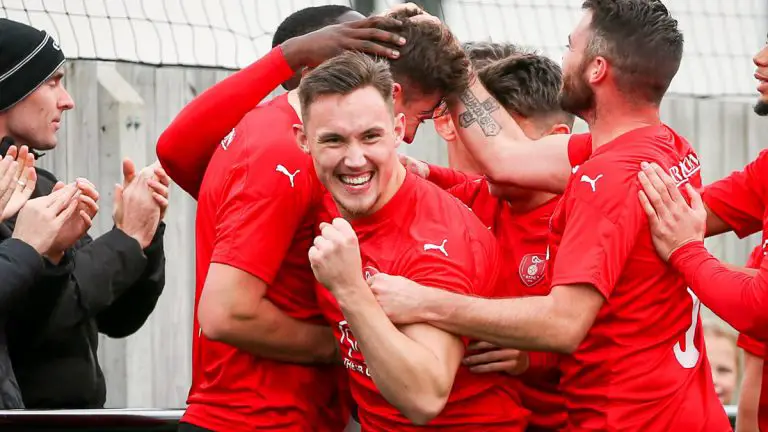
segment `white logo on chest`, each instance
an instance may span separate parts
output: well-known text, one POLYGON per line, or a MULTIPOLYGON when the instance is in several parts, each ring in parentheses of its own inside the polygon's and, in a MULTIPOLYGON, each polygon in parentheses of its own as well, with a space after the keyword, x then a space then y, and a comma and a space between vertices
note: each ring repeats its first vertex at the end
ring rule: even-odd
POLYGON ((601 174, 594 179, 592 179, 586 175, 582 175, 581 180, 581 182, 585 182, 590 184, 591 187, 593 192, 597 191, 596 190, 596 182, 604 176, 601 174))
POLYGON ((448 258, 448 254, 445 248, 446 242, 447 244, 447 239, 444 239, 440 245, 439 246, 434 244, 425 244, 424 247, 424 251, 437 250, 444 254, 448 258))
POLYGON ((301 171, 297 169, 294 173, 290 173, 287 168, 286 168, 282 165, 277 165, 276 170, 276 171, 285 175, 289 178, 291 187, 293 188, 294 186, 294 177, 301 171))
POLYGON ((221 144, 222 148, 226 151, 232 142, 235 136, 235 129, 233 128, 228 135, 223 138, 220 144, 221 144))

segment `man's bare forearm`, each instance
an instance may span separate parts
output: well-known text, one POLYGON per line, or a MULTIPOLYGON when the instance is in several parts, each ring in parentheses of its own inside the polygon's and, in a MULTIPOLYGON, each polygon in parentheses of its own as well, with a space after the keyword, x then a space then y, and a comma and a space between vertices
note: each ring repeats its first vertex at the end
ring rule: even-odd
POLYGON ((339 304, 364 356, 371 377, 383 396, 405 415, 413 420, 428 410, 431 401, 442 398, 446 401, 453 381, 454 372, 442 370, 446 367, 434 353, 401 332, 387 317, 367 287, 363 286, 348 295, 338 297, 339 304))
POLYGON ((543 351, 566 352, 572 349, 566 328, 557 317, 553 317, 550 312, 553 308, 551 297, 537 296, 518 298, 490 299, 466 296, 437 289, 429 288, 430 295, 424 301, 423 319, 446 331, 489 342, 498 346, 531 351, 543 351))
POLYGON ((252 310, 245 313, 232 314, 217 335, 216 339, 258 356, 280 361, 299 363, 329 363, 338 361, 337 352, 337 343, 329 326, 312 324, 292 318, 273 304, 267 298, 262 298, 252 310))
POLYGON ((484 174, 496 182, 514 184, 518 186, 555 193, 563 193, 570 171, 567 149, 568 136, 548 137, 540 143, 533 144, 513 118, 499 104, 482 85, 479 80, 475 80, 469 89, 458 97, 449 99, 449 108, 461 140, 469 152, 479 164, 484 174))

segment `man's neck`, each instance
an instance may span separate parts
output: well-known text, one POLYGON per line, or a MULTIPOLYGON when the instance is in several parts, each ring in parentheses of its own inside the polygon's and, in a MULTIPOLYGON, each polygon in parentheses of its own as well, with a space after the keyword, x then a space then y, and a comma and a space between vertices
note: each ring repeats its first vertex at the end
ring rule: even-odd
POLYGON ((298 94, 298 90, 292 90, 288 92, 288 101, 291 106, 294 110, 299 119, 303 122, 301 111, 301 105, 300 100, 298 94))
POLYGON ((507 199, 505 200, 511 210, 515 213, 527 213, 543 205, 557 196, 551 193, 538 191, 533 191, 524 196, 507 199))
POLYGON ((610 110, 599 111, 590 116, 587 122, 592 136, 593 146, 594 150, 612 141, 618 137, 633 130, 649 126, 657 125, 661 124, 660 116, 658 107, 645 105, 634 105, 624 104, 619 106, 613 105, 610 110))

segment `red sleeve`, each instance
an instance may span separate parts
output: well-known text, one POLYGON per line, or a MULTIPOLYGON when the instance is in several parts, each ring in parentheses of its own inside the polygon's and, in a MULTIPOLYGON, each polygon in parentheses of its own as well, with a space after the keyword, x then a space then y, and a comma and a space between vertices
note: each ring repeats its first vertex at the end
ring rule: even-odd
POLYGON ((768 355, 768 351, 765 344, 744 334, 740 334, 737 343, 739 347, 750 354, 760 358, 764 358, 768 355))
POLYGON ((768 196, 764 184, 760 179, 768 169, 768 150, 763 150, 756 160, 747 165, 743 170, 734 172, 727 177, 711 184, 704 189, 702 197, 708 208, 730 226, 738 236, 742 238, 762 230, 762 220, 766 205, 763 197, 768 196))
MULTIPOLYGON (((298 228, 314 201, 317 189, 311 169, 311 160, 294 145, 276 143, 258 143, 274 147, 273 151, 262 152, 256 157, 250 155, 242 165, 234 162, 223 188, 222 199, 216 213, 216 236, 211 261, 232 266, 258 277, 268 284, 272 283, 298 228), (288 176, 276 170, 277 165, 283 165, 290 173, 294 173, 293 184, 288 176)), ((255 144, 250 140, 263 139, 257 133, 239 130, 232 146, 248 146, 248 151, 254 151, 255 144)))
POLYGON ((529 352, 529 367, 526 373, 535 374, 540 374, 558 367, 560 354, 550 352, 529 352))
POLYGON ((255 107, 278 86, 292 76, 293 72, 284 57, 279 45, 255 63, 223 80, 204 92, 187 104, 158 139, 156 151, 160 163, 174 181, 196 199, 208 163, 220 141, 232 130, 247 113, 255 107))
POLYGON ((447 190, 454 186, 468 182, 476 179, 483 178, 480 176, 466 174, 460 171, 445 167, 429 164, 429 175, 427 179, 442 189, 447 190))
POLYGON ((768 340, 768 272, 768 260, 764 260, 757 275, 753 277, 738 271, 728 269, 707 251, 702 242, 691 242, 676 250, 670 258, 670 262, 684 277, 689 286, 704 304, 717 315, 741 333, 760 340, 768 340))
POLYGON ((572 134, 568 143, 568 156, 571 167, 575 167, 582 164, 588 160, 592 153, 592 139, 591 134, 587 133, 582 134, 572 134))
POLYGON ((486 180, 482 178, 477 178, 477 179, 458 184, 446 190, 448 192, 471 209, 477 196, 482 188, 487 188, 488 184, 486 180))
POLYGON ((555 259, 552 286, 580 284, 591 284, 605 297, 609 298, 622 272, 626 261, 635 244, 641 229, 647 220, 637 197, 637 184, 633 178, 637 170, 633 170, 609 160, 605 163, 585 165, 578 173, 565 197, 565 228, 555 259), (594 182, 594 191, 589 180, 594 182))

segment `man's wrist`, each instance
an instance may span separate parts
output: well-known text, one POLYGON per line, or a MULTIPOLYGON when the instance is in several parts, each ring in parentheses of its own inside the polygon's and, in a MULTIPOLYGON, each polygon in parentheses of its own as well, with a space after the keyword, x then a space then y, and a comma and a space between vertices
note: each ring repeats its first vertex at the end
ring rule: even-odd
POLYGON ((366 297, 370 297, 375 303, 375 299, 367 284, 361 277, 359 281, 350 282, 336 285, 331 290, 339 305, 343 309, 356 306, 362 304, 366 297))
POLYGON ((285 60, 291 69, 295 72, 306 66, 307 60, 300 39, 304 36, 300 36, 287 40, 279 45, 285 60))
POLYGON ((65 252, 63 251, 51 251, 44 253, 42 256, 50 262, 55 265, 58 265, 64 256, 65 252))
POLYGON ((437 323, 444 322, 448 320, 455 308, 455 304, 445 298, 448 293, 436 288, 426 288, 424 297, 417 312, 419 321, 437 323))

